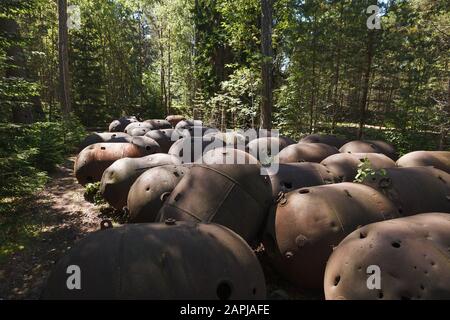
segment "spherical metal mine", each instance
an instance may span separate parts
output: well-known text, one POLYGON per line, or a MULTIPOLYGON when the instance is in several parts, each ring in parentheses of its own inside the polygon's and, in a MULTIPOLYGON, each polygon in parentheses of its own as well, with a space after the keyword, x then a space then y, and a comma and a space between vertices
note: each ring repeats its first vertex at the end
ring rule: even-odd
POLYGON ((191 127, 201 127, 203 126, 203 122, 199 120, 183 120, 179 122, 178 122, 174 129, 188 129, 191 127))
POLYGON ((214 137, 186 137, 188 138, 183 138, 175 142, 169 150, 168 154, 176 156, 180 158, 183 163, 192 163, 198 161, 205 154, 209 151, 217 148, 221 148, 225 145, 223 141, 214 137))
POLYGON ((131 136, 125 133, 121 132, 110 132, 98 133, 96 132, 89 135, 80 143, 79 148, 80 151, 91 145, 98 143, 123 143, 130 142, 131 136))
POLYGON ((132 116, 128 117, 123 117, 117 120, 114 120, 109 126, 109 132, 123 132, 127 126, 131 123, 136 122, 138 122, 138 119, 136 117, 132 116))
POLYGON ((146 124, 150 124, 150 129, 153 130, 172 129, 172 126, 170 122, 166 120, 158 119, 154 119, 150 120, 145 120, 144 123, 146 124))
POLYGON ((213 224, 198 224, 167 221, 167 223, 151 224, 134 224, 95 232, 79 242, 56 264, 48 280, 42 296, 43 299, 94 299, 193 300, 201 299, 205 300, 264 299, 266 294, 264 275, 255 254, 242 238, 230 230, 222 226, 213 224), (80 290, 70 290, 67 285, 70 276, 67 272, 68 268, 74 265, 78 266, 81 273, 80 290))
POLYGON ((395 161, 398 157, 398 154, 393 146, 383 141, 375 140, 369 140, 365 141, 361 140, 353 141, 347 143, 338 150, 342 153, 381 153, 387 156, 395 161))
POLYGON ((450 299, 450 215, 443 213, 427 213, 414 216, 370 224, 355 231, 349 235, 336 247, 327 264, 324 281, 325 299, 354 300, 401 300, 420 299, 425 300, 450 299))
POLYGON ((346 142, 345 140, 333 135, 328 135, 312 134, 302 138, 299 142, 306 143, 321 143, 329 145, 337 148, 338 149, 342 147, 346 142))
POLYGON ((144 135, 154 140, 159 144, 161 148, 161 152, 166 153, 169 151, 171 146, 175 143, 175 140, 172 140, 172 134, 174 133, 174 129, 165 129, 161 130, 153 130, 149 131, 144 135))
POLYGON ((417 167, 397 168, 388 168, 378 172, 374 175, 369 176, 364 179, 363 183, 378 190, 387 196, 396 205, 401 216, 407 216, 427 212, 446 212, 450 213, 450 175, 444 171, 436 169, 432 167, 417 167))
POLYGON ((105 170, 102 177, 100 190, 103 197, 110 205, 117 209, 121 209, 127 205, 127 199, 130 188, 139 176, 147 170, 158 166, 167 165, 174 165, 181 164, 181 162, 177 157, 159 153, 140 158, 124 158, 118 160, 105 170))
POLYGON ((450 174, 450 151, 416 151, 407 154, 398 159, 397 164, 400 167, 407 167, 428 166, 432 166, 436 168, 444 171, 450 174))
POLYGON ((354 183, 340 183, 299 189, 288 193, 278 199, 278 205, 269 217, 263 242, 268 256, 275 267, 285 278, 298 287, 305 289, 323 290, 323 279, 326 263, 334 247, 350 233, 359 227, 370 223, 398 217, 397 209, 383 194, 367 186, 354 183))
POLYGON ((336 179, 328 169, 320 164, 306 162, 303 163, 279 164, 274 170, 268 169, 272 187, 272 194, 275 200, 279 196, 280 192, 286 193, 300 188, 335 183, 336 179))
POLYGON ((151 146, 143 147, 130 143, 98 143, 87 147, 80 152, 75 161, 74 167, 75 175, 79 183, 83 185, 90 183, 96 182, 101 180, 104 171, 117 160, 127 157, 130 158, 138 158, 155 153, 155 149, 151 146))
POLYGON ((138 177, 128 192, 127 205, 129 213, 129 218, 132 223, 154 222, 157 220, 158 213, 165 201, 182 178, 186 175, 189 170, 187 167, 181 166, 165 165, 167 166, 159 166, 148 170, 138 177))
POLYGON ((377 170, 385 168, 391 168, 396 166, 395 162, 391 159, 383 154, 377 153, 339 153, 326 158, 320 163, 328 169, 342 182, 353 182, 357 175, 359 167, 361 164, 368 160, 370 164, 370 168, 373 170, 377 170))
POLYGON ((185 117, 181 115, 168 115, 165 120, 169 122, 172 126, 173 127, 174 127, 180 122, 186 119, 185 118, 185 117))
POLYGON ((326 144, 318 143, 298 143, 296 144, 290 145, 285 148, 275 157, 275 161, 281 163, 311 162, 319 163, 326 158, 334 154, 339 153, 338 149, 332 146, 326 144))
POLYGON ((242 165, 203 165, 195 164, 190 169, 188 173, 175 188, 159 212, 160 221, 170 218, 183 221, 206 222, 212 222, 221 224, 231 229, 240 235, 247 241, 252 244, 258 241, 262 227, 272 203, 272 197, 270 181, 267 176, 261 175, 261 165, 242 165))
POLYGON ((295 143, 292 139, 284 137, 260 137, 262 138, 255 139, 249 142, 247 146, 248 153, 257 158, 260 162, 264 164, 268 164, 272 162, 274 157, 287 147, 295 143))
POLYGON ((259 161, 254 157, 245 151, 236 149, 231 147, 224 147, 220 148, 217 148, 209 151, 197 162, 208 165, 217 164, 234 164, 238 165, 253 164, 259 164, 259 161))

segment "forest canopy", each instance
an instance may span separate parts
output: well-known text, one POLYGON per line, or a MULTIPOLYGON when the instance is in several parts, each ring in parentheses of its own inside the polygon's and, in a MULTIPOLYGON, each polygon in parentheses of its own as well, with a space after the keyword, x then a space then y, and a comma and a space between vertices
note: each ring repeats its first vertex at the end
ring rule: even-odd
MULTIPOLYGON (((70 112, 85 128, 105 128, 110 121, 123 115, 135 115, 143 119, 157 118, 179 113, 191 118, 198 118, 211 125, 232 128, 259 127, 262 107, 265 103, 272 110, 273 126, 294 138, 313 132, 326 132, 363 137, 364 129, 377 128, 390 140, 405 139, 422 147, 446 148, 449 119, 449 87, 450 3, 444 0, 336 1, 314 0, 115 0, 69 0, 69 20, 74 19, 73 8, 78 9, 79 25, 69 27, 67 40, 68 88, 70 99, 70 112), (379 5, 380 28, 368 28, 368 21, 374 13, 366 9, 371 5, 379 5), (264 29, 264 5, 270 14, 268 28, 264 29), (270 47, 261 44, 266 32, 269 41, 270 47), (427 134, 426 143, 419 144, 427 134)), ((0 5, 0 121, 4 123, 57 122, 62 120, 67 106, 61 104, 61 79, 59 69, 59 0, 3 0, 0 5)))

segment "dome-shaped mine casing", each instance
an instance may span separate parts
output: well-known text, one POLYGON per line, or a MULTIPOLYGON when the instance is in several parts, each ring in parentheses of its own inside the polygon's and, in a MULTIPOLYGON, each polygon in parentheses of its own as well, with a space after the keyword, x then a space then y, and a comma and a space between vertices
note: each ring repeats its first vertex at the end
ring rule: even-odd
POLYGON ((248 137, 247 137, 242 134, 238 132, 223 132, 217 131, 215 132, 211 132, 204 135, 205 138, 211 137, 215 137, 223 141, 227 147, 232 147, 237 149, 244 150, 246 149, 246 146, 249 140, 248 137))
POLYGON ((152 130, 148 132, 147 132, 145 136, 151 138, 157 142, 160 146, 161 148, 161 152, 166 153, 170 150, 170 147, 174 144, 175 140, 172 140, 172 134, 174 131, 174 129, 164 129, 162 130, 152 130))
POLYGON ((445 213, 426 213, 413 216, 375 223, 367 225, 355 231, 349 235, 336 247, 327 264, 324 280, 325 299, 356 300, 374 300, 385 299, 389 300, 414 299, 434 300, 439 299, 450 299, 450 215, 445 213), (379 275, 381 287, 376 288, 376 279, 379 275))
POLYGON ((118 160, 105 170, 102 177, 100 190, 103 197, 110 205, 117 209, 121 209, 127 205, 127 199, 130 188, 139 176, 147 170, 158 166, 167 165, 177 165, 182 163, 177 157, 165 154, 158 153, 152 155, 140 158, 124 158, 118 160))
POLYGON ((317 163, 304 162, 305 163, 279 164, 277 170, 273 173, 269 168, 269 177, 271 181, 272 189, 272 195, 275 199, 279 196, 280 192, 286 193, 301 188, 334 183, 336 179, 332 172, 322 165, 317 163))
POLYGON ((240 235, 251 244, 256 244, 259 238, 270 207, 272 203, 272 197, 270 181, 267 176, 261 174, 261 165, 205 165, 193 164, 188 173, 179 183, 165 202, 159 213, 159 221, 163 221, 169 218, 182 221, 207 222, 217 223, 226 226, 240 235))
POLYGON ((191 127, 203 127, 203 122, 199 120, 183 120, 179 122, 176 124, 175 129, 181 130, 184 129, 188 129, 191 127))
POLYGON ((302 138, 299 142, 304 143, 321 143, 329 145, 337 148, 338 149, 342 147, 346 142, 345 140, 341 138, 334 135, 311 134, 306 136, 302 138))
POLYGON ((131 187, 128 194, 127 203, 129 214, 130 222, 137 223, 156 222, 158 214, 165 200, 170 194, 183 177, 187 174, 190 168, 179 165, 176 166, 170 165, 161 166, 155 167, 146 171, 138 177, 131 187))
POLYGON ((240 165, 251 164, 255 164, 260 165, 259 161, 254 157, 248 153, 242 150, 237 149, 230 147, 224 147, 222 148, 218 148, 209 151, 199 160, 196 162, 199 163, 208 165, 217 164, 233 164, 240 165))
POLYGON ((431 212, 445 212, 450 213, 450 175, 444 171, 431 167, 413 167, 401 168, 398 167, 394 168, 388 168, 364 179, 363 183, 378 190, 387 196, 396 205, 401 216, 408 216, 420 213, 431 212))
POLYGON ((128 299, 151 300, 209 300, 264 299, 266 295, 264 275, 261 267, 254 253, 241 237, 223 226, 212 224, 199 224, 168 221, 167 223, 133 224, 95 232, 80 241, 64 256, 56 264, 48 279, 42 295, 42 299, 128 299), (74 264, 81 269, 81 290, 69 290, 67 284, 69 275, 66 270, 74 264))
POLYGON ((128 132, 130 136, 136 137, 145 136, 148 132, 152 130, 150 126, 140 126, 142 127, 137 127, 127 131, 128 132))
POLYGON ((180 122, 186 119, 185 118, 185 117, 181 115, 168 115, 165 120, 169 122, 172 126, 173 128, 180 122))
POLYGON ((123 132, 127 126, 131 123, 136 122, 138 122, 138 119, 136 117, 132 116, 128 117, 121 117, 120 119, 116 120, 113 121, 109 126, 109 131, 112 132, 123 132))
POLYGON ((214 137, 207 138, 203 137, 186 137, 188 138, 183 138, 175 142, 171 147, 168 154, 173 155, 179 157, 182 161, 182 163, 192 163, 198 161, 205 154, 209 151, 214 149, 223 147, 224 144, 223 141, 214 137))
POLYGON ((285 148, 275 157, 275 161, 279 163, 287 163, 306 162, 310 162, 319 163, 331 155, 339 153, 338 149, 332 146, 326 144, 318 143, 299 143, 290 145, 285 148))
POLYGON ((267 164, 272 162, 274 157, 287 147, 293 143, 290 138, 282 137, 263 137, 250 141, 247 145, 247 150, 250 154, 258 159, 263 164, 267 164))
POLYGON ((400 167, 409 167, 428 166, 432 166, 436 168, 444 171, 450 174, 450 151, 416 151, 407 154, 398 159, 397 164, 400 167))
POLYGON ((132 137, 127 134, 122 132, 109 132, 99 133, 95 132, 89 135, 80 143, 79 148, 80 151, 91 145, 95 144, 96 143, 124 143, 129 142, 131 138, 132 137))
POLYGON ((160 146, 155 140, 148 137, 142 136, 138 136, 140 137, 130 137, 129 142, 143 149, 145 149, 148 155, 157 153, 161 153, 161 148, 160 146))
POLYGON ((83 185, 90 183, 96 182, 101 180, 104 171, 117 160, 128 157, 131 158, 140 158, 151 154, 152 152, 131 143, 98 143, 87 147, 80 152, 75 161, 74 167, 75 175, 79 183, 83 185))
POLYGON ((322 290, 326 262, 331 254, 334 246, 337 246, 342 239, 360 226, 375 222, 398 217, 397 210, 393 203, 377 190, 361 184, 351 183, 339 183, 299 189, 288 193, 278 199, 278 205, 269 216, 263 241, 268 257, 278 271, 287 279, 295 285, 305 289, 322 290))
POLYGON ((375 140, 358 140, 349 142, 342 146, 339 150, 342 153, 381 153, 387 156, 395 161, 398 157, 396 150, 393 146, 383 141, 375 140))
POLYGON ((168 129, 172 129, 172 125, 167 120, 159 119, 153 119, 149 120, 145 120, 144 123, 152 125, 151 126, 151 130, 157 130, 168 129))
POLYGON ((390 158, 380 153, 337 153, 339 154, 332 155, 323 160, 321 163, 323 165, 333 173, 337 177, 339 181, 344 182, 353 182, 357 176, 359 165, 363 163, 367 159, 370 163, 370 165, 373 170, 377 170, 387 168, 391 168, 396 166, 395 162, 390 158))
POLYGON ((152 130, 152 125, 148 123, 142 122, 132 122, 134 123, 130 123, 124 130, 124 132, 130 134, 134 132, 134 130, 136 135, 140 134, 139 133, 139 130, 135 130, 140 128, 141 130, 146 129, 148 133, 148 131, 152 130))

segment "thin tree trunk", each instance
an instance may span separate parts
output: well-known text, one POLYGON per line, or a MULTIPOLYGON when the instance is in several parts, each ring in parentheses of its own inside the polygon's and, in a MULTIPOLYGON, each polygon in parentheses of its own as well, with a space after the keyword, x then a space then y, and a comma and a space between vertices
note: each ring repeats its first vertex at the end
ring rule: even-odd
POLYGON ((169 28, 168 33, 168 78, 167 83, 168 81, 167 88, 167 92, 168 90, 167 97, 167 113, 169 116, 171 112, 172 102, 171 84, 172 72, 172 64, 171 45, 171 32, 169 28))
POLYGON ((373 31, 368 31, 367 51, 366 58, 366 69, 364 74, 363 85, 363 91, 360 106, 360 118, 358 131, 357 138, 362 140, 366 118, 367 105, 369 88, 370 78, 372 68, 373 50, 373 39, 374 35, 373 31))
POLYGON ((59 58, 60 80, 60 96, 62 109, 63 113, 66 118, 68 117, 71 111, 70 83, 69 67, 68 48, 68 37, 67 22, 68 18, 67 13, 67 0, 58 0, 59 22, 59 58))
POLYGON ((261 70, 262 86, 261 122, 260 125, 261 128, 270 130, 272 126, 273 84, 273 76, 272 72, 273 66, 272 32, 272 22, 273 0, 261 0, 261 9, 262 13, 261 20, 261 50, 263 58, 261 70))

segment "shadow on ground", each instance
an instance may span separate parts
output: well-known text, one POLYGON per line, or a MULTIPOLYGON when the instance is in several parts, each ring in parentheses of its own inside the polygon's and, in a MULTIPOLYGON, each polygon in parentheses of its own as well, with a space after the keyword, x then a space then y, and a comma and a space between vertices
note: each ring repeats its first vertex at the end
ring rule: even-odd
POLYGON ((10 214, 14 216, 14 220, 27 225, 10 228, 8 236, 13 242, 15 238, 22 239, 22 233, 27 232, 26 239, 17 251, 5 256, 0 263, 0 299, 35 299, 39 298, 42 288, 53 264, 77 241, 88 233, 99 229, 101 219, 99 209, 84 199, 84 188, 77 183, 73 173, 74 158, 70 158, 52 175, 51 180, 46 186, 44 190, 37 193, 29 198, 20 200, 10 214))

